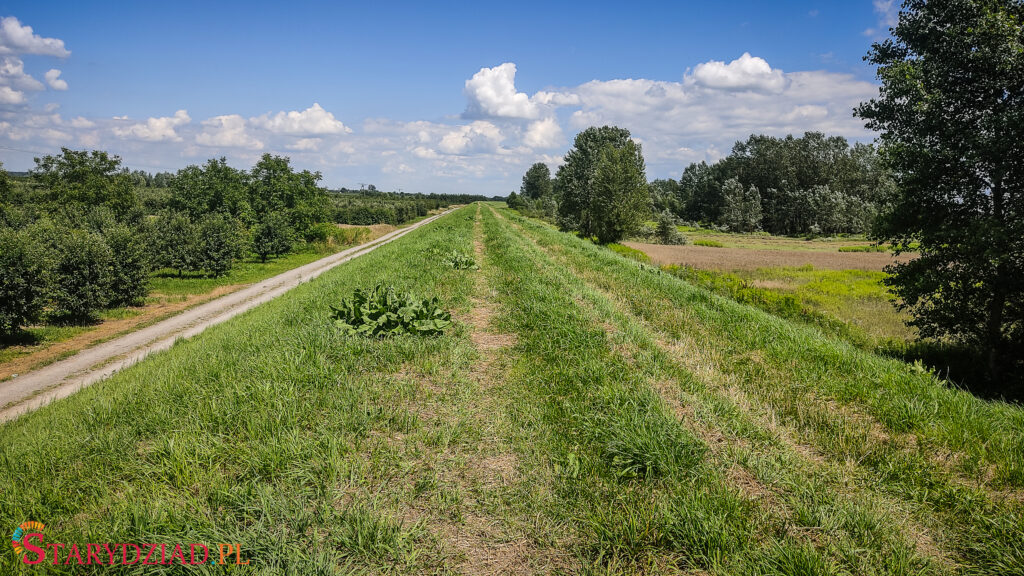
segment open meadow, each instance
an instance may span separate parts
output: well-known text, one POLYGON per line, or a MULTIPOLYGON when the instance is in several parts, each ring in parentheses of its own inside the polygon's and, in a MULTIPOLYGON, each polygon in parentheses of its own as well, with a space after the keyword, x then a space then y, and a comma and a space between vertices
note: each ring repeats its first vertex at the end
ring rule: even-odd
MULTIPOLYGON (((239 542, 251 574, 500 573, 671 574, 1024 574, 1024 409, 951 389, 929 374, 869 353, 805 324, 793 323, 726 298, 489 202, 464 208, 59 402, 0 426, 0 482, 18 489, 0 492, 0 524, 45 519, 47 542, 239 542), (438 301, 456 320, 443 335, 376 339, 346 334, 334 325, 329 306, 380 281, 438 301), (438 254, 469 254, 480 269, 455 267, 438 254)), ((16 567, 6 556, 4 573, 75 574, 135 574, 137 566, 44 565, 16 567)), ((189 573, 221 574, 224 566, 196 565, 189 573)))

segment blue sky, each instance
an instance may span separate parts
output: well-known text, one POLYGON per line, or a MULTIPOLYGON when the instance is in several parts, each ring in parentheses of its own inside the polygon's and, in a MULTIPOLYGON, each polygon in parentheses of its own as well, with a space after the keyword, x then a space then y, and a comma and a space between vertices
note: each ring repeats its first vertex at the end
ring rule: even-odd
POLYGON ((30 168, 33 154, 54 152, 61 146, 105 149, 121 155, 128 167, 170 171, 223 154, 236 166, 247 167, 263 152, 289 155, 298 167, 320 170, 328 186, 353 186, 362 181, 408 191, 505 193, 518 187, 523 171, 536 160, 557 166, 576 132, 589 125, 612 123, 628 128, 644 148, 649 177, 677 177, 688 162, 716 159, 751 132, 778 134, 816 129, 866 141, 873 138, 849 112, 853 104, 876 93, 873 70, 861 60, 873 40, 879 39, 895 14, 892 1, 803 2, 521 3, 490 6, 480 3, 343 3, 197 2, 156 3, 0 2, 0 160, 11 171, 30 168))

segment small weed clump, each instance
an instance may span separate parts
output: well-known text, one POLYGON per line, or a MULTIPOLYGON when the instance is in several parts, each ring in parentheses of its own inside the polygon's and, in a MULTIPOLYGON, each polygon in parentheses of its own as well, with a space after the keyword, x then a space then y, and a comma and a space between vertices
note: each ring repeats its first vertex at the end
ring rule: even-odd
POLYGON ((441 308, 436 298, 422 300, 410 293, 396 291, 394 287, 378 284, 368 292, 357 288, 351 298, 343 299, 339 307, 331 306, 335 320, 335 325, 351 335, 360 335, 370 337, 386 337, 403 334, 428 335, 440 335, 451 323, 451 314, 441 308))
POLYGON ((465 254, 456 250, 444 257, 444 263, 457 270, 478 270, 479 267, 473 257, 465 254))

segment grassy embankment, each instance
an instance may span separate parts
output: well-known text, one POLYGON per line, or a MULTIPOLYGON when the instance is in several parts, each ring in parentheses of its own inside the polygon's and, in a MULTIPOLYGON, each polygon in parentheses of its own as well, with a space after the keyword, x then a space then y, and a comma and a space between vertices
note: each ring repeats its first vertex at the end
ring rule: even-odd
MULTIPOLYGON (((489 573, 514 568, 524 572, 786 574, 1024 574, 1024 411, 952 390, 901 363, 872 356, 808 326, 794 324, 724 298, 508 211, 485 206, 463 209, 295 290, 49 407, 0 428, 0 482, 19 488, 0 495, 0 524, 13 525, 29 519, 45 522, 48 542, 241 542, 255 573, 489 573), (381 280, 441 298, 460 322, 442 338, 403 337, 382 341, 343 336, 330 325, 328 303, 381 280), (481 271, 454 270, 429 255, 456 250, 476 255, 481 271)), ((132 573, 128 568, 48 566, 39 573, 132 573)), ((204 565, 196 573, 221 573, 204 565)))

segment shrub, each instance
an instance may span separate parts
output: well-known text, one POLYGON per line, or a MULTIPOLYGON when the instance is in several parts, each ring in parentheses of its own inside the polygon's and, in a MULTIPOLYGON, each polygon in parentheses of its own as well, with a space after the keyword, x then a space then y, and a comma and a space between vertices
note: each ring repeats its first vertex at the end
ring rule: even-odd
POLYGON ((437 299, 422 300, 410 293, 396 291, 394 287, 378 284, 368 292, 357 288, 351 298, 343 299, 339 307, 331 307, 336 326, 351 335, 360 335, 370 337, 386 337, 403 334, 430 335, 440 335, 451 323, 451 315, 440 307, 437 299))
POLYGON ((4 270, 0 277, 0 335, 6 336, 14 333, 37 318, 42 309, 46 285, 46 269, 42 246, 32 240, 30 234, 9 229, 0 229, 0 270, 4 270))
POLYGON ((676 226, 674 219, 670 214, 663 212, 659 217, 656 231, 656 235, 659 243, 665 245, 683 245, 687 243, 686 237, 681 234, 676 226))

